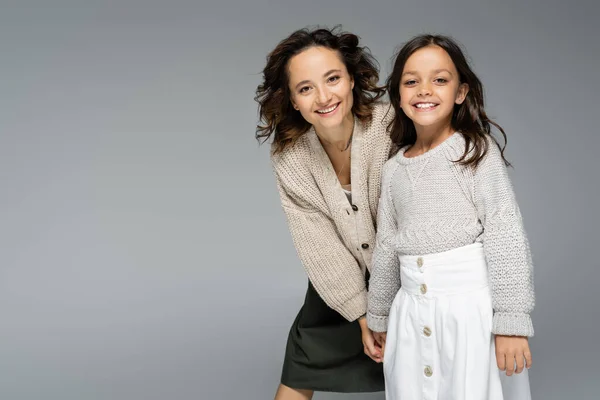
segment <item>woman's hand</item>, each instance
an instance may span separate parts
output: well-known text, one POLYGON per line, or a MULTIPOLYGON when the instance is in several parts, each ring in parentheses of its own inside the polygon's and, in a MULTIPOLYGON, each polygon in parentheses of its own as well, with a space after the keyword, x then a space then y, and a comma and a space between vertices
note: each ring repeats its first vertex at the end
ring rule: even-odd
POLYGON ((514 373, 520 374, 525 367, 530 368, 532 364, 532 359, 527 337, 511 336, 495 335, 495 348, 498 368, 503 371, 506 371, 506 375, 510 377, 514 373))
POLYGON ((365 354, 375 361, 375 362, 380 363, 383 361, 383 353, 381 345, 377 343, 373 335, 373 332, 369 329, 367 325, 366 319, 363 315, 358 321, 360 325, 362 334, 362 340, 365 354))

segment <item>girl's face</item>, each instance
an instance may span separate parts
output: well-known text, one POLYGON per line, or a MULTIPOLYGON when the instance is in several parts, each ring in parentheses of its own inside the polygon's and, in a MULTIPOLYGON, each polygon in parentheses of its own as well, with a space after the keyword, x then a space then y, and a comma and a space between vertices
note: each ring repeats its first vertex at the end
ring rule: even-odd
POLYGON ((468 91, 468 85, 459 81, 459 75, 453 62, 448 53, 439 46, 431 45, 416 51, 406 60, 400 82, 400 105, 405 114, 413 121, 417 129, 426 127, 442 129, 450 124, 455 104, 463 104, 468 91))
POLYGON ((324 47, 311 47, 291 58, 288 65, 289 83, 292 104, 301 114, 306 121, 313 125, 317 132, 327 131, 333 128, 339 128, 343 122, 352 119, 353 93, 354 81, 348 72, 338 52, 324 47))

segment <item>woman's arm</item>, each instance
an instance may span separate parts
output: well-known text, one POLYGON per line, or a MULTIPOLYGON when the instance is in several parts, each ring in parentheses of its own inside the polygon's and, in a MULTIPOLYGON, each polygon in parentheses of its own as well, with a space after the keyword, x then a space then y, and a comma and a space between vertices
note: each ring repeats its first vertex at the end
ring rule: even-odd
POLYGON ((353 321, 364 315, 366 311, 367 299, 366 285, 362 271, 357 261, 342 241, 332 220, 321 211, 304 203, 301 207, 279 176, 276 170, 277 182, 283 208, 297 253, 307 273, 309 279, 319 295, 329 307, 336 311, 349 321, 353 321))

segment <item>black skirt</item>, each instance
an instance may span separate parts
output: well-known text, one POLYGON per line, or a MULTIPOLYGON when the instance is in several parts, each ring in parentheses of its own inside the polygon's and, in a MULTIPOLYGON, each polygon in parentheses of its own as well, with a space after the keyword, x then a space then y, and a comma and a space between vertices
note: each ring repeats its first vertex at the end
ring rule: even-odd
POLYGON ((291 388, 317 391, 347 393, 376 392, 384 390, 383 367, 364 354, 360 327, 357 321, 349 322, 338 313, 327 306, 309 281, 309 283, 304 304, 290 329, 282 372, 281 383, 291 388))

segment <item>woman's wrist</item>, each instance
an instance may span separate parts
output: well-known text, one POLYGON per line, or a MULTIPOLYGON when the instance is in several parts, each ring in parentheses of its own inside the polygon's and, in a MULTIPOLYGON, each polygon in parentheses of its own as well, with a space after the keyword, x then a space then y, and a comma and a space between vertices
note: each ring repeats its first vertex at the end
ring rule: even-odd
POLYGON ((363 329, 368 328, 366 318, 366 314, 364 314, 357 319, 357 320, 362 330, 363 329))

